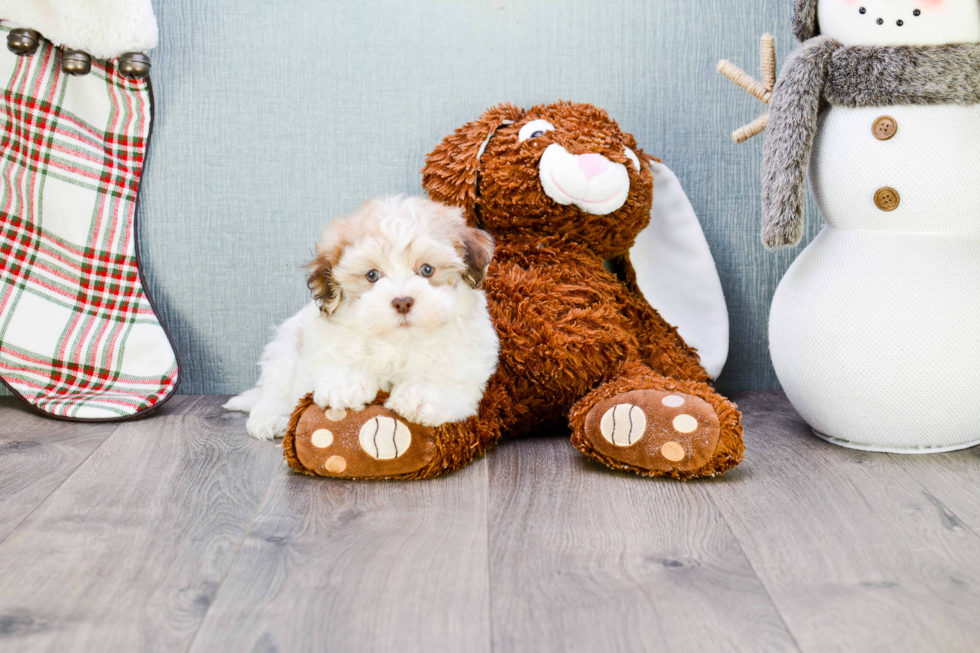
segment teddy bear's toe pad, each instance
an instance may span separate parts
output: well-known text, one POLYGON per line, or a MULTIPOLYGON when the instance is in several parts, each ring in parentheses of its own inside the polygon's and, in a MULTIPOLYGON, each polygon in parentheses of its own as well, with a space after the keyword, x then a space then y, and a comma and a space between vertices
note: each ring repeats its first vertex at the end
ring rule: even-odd
POLYGON ((589 447, 602 458, 611 459, 636 470, 662 474, 693 472, 705 466, 713 458, 720 433, 719 420, 711 405, 700 398, 691 395, 654 390, 636 390, 614 396, 599 403, 590 410, 585 420, 585 438, 589 447))
POLYGON ((421 469, 437 454, 431 429, 409 423, 394 413, 379 405, 368 406, 365 410, 356 412, 340 409, 323 410, 313 403, 302 413, 293 437, 296 459, 303 468, 298 470, 324 476, 346 478, 388 478, 412 473, 421 469))

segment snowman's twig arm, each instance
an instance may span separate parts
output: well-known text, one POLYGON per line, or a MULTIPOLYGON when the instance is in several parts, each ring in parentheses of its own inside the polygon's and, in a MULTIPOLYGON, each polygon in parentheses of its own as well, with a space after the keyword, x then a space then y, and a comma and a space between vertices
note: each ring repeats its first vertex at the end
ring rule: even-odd
MULTIPOLYGON (((717 70, 728 79, 767 105, 770 103, 776 78, 776 67, 775 38, 768 34, 764 34, 761 39, 761 58, 763 73, 763 81, 759 82, 740 68, 727 60, 721 60, 718 65, 717 70)), ((768 122, 768 113, 737 130, 732 135, 733 140, 738 144, 742 143, 765 130, 768 122)))
POLYGON ((775 86, 777 74, 777 64, 775 52, 775 40, 773 36, 769 34, 764 34, 761 38, 761 61, 763 73, 763 83, 767 89, 772 90, 775 86))
POLYGON ((727 60, 721 60, 718 65, 717 70, 728 79, 761 101, 767 104, 770 102, 771 94, 771 87, 768 88, 753 78, 744 71, 727 60))
POLYGON ((735 131, 731 136, 736 143, 740 144, 766 130, 771 115, 767 113, 758 118, 754 121, 746 125, 735 131))
POLYGON ((803 207, 805 196, 805 178, 811 155, 828 63, 834 51, 840 47, 839 43, 823 36, 809 41, 792 55, 781 73, 772 97, 768 128, 763 150, 763 193, 762 240, 769 250, 799 243, 803 232, 803 207))

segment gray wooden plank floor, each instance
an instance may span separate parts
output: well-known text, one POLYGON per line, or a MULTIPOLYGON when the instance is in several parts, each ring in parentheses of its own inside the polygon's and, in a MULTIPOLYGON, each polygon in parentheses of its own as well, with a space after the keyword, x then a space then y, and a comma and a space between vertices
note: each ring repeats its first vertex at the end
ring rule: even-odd
POLYGON ((0 542, 57 487, 113 432, 118 428, 118 424, 74 424, 50 420, 25 410, 8 397, 0 403, 0 542))
POLYGON ((222 412, 219 397, 178 397, 151 418, 121 425, 65 424, 30 415, 9 399, 0 400, 0 650, 5 651, 891 651, 980 651, 980 449, 918 458, 847 451, 813 438, 780 393, 748 393, 735 397, 745 413, 747 456, 742 466, 717 479, 689 483, 644 479, 612 472, 578 455, 561 435, 503 443, 484 459, 453 475, 425 482, 340 483, 295 475, 282 463, 281 447, 245 437, 243 416, 222 412))

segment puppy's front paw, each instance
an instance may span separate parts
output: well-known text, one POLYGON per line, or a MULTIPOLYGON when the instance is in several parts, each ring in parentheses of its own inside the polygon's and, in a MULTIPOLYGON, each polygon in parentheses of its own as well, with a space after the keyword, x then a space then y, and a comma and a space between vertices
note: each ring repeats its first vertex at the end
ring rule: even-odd
POLYGON ((436 427, 449 422, 454 422, 469 416, 473 412, 460 407, 456 407, 436 390, 429 388, 413 386, 395 388, 384 406, 414 423, 425 426, 436 427))
POLYGON ((314 392, 314 402, 322 408, 347 409, 358 411, 363 410, 367 404, 375 399, 379 390, 376 383, 374 383, 364 375, 352 374, 338 378, 333 376, 320 379, 317 383, 314 392))
POLYGON ((314 401, 319 407, 325 409, 335 406, 341 408, 339 404, 341 391, 342 389, 341 385, 327 379, 321 379, 315 386, 313 395, 314 401))
POLYGON ((289 425, 290 417, 289 413, 283 414, 277 411, 255 408, 251 413, 246 423, 246 429, 249 435, 257 439, 264 440, 269 440, 282 437, 286 434, 289 425))

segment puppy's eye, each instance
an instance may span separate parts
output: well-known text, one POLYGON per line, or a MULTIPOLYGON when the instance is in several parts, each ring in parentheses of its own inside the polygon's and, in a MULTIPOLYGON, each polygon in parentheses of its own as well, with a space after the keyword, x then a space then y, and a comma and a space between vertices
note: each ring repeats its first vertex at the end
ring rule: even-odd
POLYGON ((370 270, 365 276, 368 281, 372 283, 377 282, 381 277, 381 273, 377 270, 370 270))
POLYGON ((541 119, 537 119, 529 122, 520 129, 518 136, 520 141, 522 142, 532 138, 536 138, 541 136, 548 131, 554 131, 555 127, 548 121, 541 119))
POLYGON ((624 149, 625 156, 630 160, 637 171, 640 171, 641 168, 639 159, 635 152, 628 147, 624 149))
POLYGON ((427 278, 432 276, 436 270, 429 264, 425 264, 421 266, 419 271, 422 276, 427 278))

